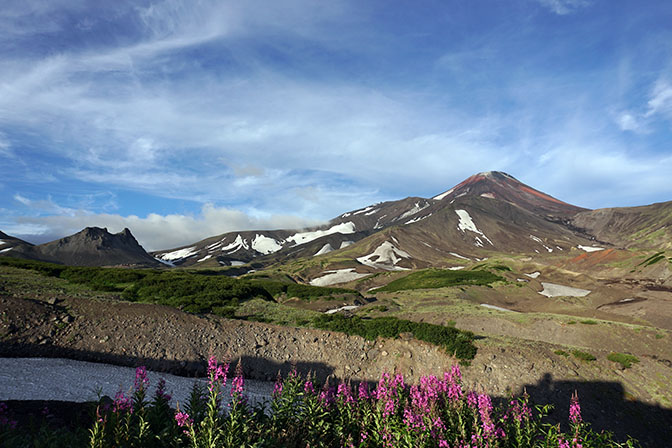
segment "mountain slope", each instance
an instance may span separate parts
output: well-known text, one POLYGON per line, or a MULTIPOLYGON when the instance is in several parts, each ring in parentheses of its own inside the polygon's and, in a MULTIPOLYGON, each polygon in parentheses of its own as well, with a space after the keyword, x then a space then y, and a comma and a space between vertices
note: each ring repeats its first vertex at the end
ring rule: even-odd
POLYGON ((568 222, 574 226, 589 234, 593 235, 596 239, 627 248, 636 247, 641 248, 672 249, 672 201, 645 206, 620 208, 608 208, 581 212, 573 216, 568 222))

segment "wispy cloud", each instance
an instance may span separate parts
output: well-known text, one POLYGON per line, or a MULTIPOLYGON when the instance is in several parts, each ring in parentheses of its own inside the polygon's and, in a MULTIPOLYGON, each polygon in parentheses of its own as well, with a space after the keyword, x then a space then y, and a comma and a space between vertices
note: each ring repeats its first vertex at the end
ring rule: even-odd
POLYGON ((589 6, 591 2, 587 0, 536 0, 541 4, 549 9, 556 14, 561 15, 565 15, 573 13, 582 8, 589 6))

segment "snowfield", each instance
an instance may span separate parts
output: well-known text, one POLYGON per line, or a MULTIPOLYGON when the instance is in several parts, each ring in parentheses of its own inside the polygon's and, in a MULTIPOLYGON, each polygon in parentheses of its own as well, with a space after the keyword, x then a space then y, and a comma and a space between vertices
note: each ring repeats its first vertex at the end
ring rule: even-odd
POLYGON ((529 274, 525 273, 524 275, 531 278, 536 279, 541 273, 537 271, 529 274))
POLYGON ((555 297, 582 297, 586 296, 592 292, 589 290, 581 289, 567 286, 550 283, 542 282, 543 290, 539 294, 543 295, 550 298, 555 297))
POLYGON ((349 268, 347 269, 342 269, 329 271, 325 271, 323 276, 310 281, 310 284, 314 286, 327 286, 339 283, 344 283, 368 276, 369 274, 356 273, 354 268, 349 268))
POLYGON ((452 193, 454 190, 454 188, 451 188, 451 189, 447 191, 432 198, 432 199, 437 200, 441 200, 452 193))
MULTIPOLYGON (((480 235, 492 245, 495 246, 490 239, 481 231, 477 228, 468 212, 464 210, 459 209, 455 211, 459 218, 458 229, 464 233, 467 230, 476 233, 480 235)), ((482 242, 480 238, 476 237, 476 245, 482 248, 482 242)))
POLYGON ((197 254, 198 251, 195 246, 193 247, 181 249, 171 252, 159 255, 159 258, 166 261, 171 261, 183 259, 197 254))
POLYGON ((401 220, 408 217, 412 216, 418 213, 428 207, 431 204, 427 203, 420 205, 420 203, 415 203, 414 207, 409 210, 398 217, 397 220, 401 220))
POLYGON ((234 253, 243 248, 247 250, 249 247, 248 243, 245 241, 239 233, 236 238, 233 242, 226 246, 224 246, 221 250, 230 254, 234 253))
POLYGON ((327 243, 316 253, 312 256, 317 256, 325 254, 333 251, 334 250, 332 247, 329 243, 327 243))
POLYGON ((10 247, 0 250, 0 253, 2 253, 12 250, 12 247, 10 247))
POLYGON ((351 245, 354 244, 354 241, 343 241, 340 246, 339 249, 342 249, 351 245))
POLYGON ((252 242, 252 249, 260 253, 265 254, 270 254, 278 251, 283 248, 280 243, 274 239, 266 236, 257 234, 252 242))
POLYGON ((601 247, 597 247, 589 246, 578 245, 577 247, 587 252, 593 252, 605 250, 605 249, 601 247))
POLYGON ((506 308, 505 308, 493 305, 482 303, 480 306, 491 309, 506 312, 517 312, 506 308))
POLYGON ((286 242, 293 242, 297 245, 304 244, 319 238, 325 236, 337 233, 346 234, 350 234, 355 233, 355 224, 351 222, 336 224, 327 230, 320 230, 309 232, 303 232, 297 233, 287 238, 286 242))
POLYGON ((357 305, 347 305, 339 308, 333 309, 331 309, 325 312, 325 314, 334 314, 340 311, 344 311, 353 310, 359 308, 359 306, 357 305))
MULTIPOLYGON (((9 400, 56 400, 78 402, 97 401, 99 387, 101 394, 113 397, 120 390, 126 393, 133 386, 135 375, 135 368, 57 358, 0 358, 0 401, 9 400)), ((172 396, 171 403, 173 408, 179 400, 181 406, 188 401, 189 394, 195 381, 207 387, 207 380, 203 378, 190 378, 164 373, 148 371, 148 377, 150 381, 148 396, 152 396, 160 378, 166 379, 166 391, 172 396)), ((260 403, 269 398, 273 389, 273 382, 258 381, 245 379, 245 392, 253 403, 260 403)), ((229 393, 222 393, 225 404, 229 398, 229 393)))
POLYGON ((404 251, 397 248, 391 243, 386 241, 379 246, 372 254, 357 258, 357 261, 365 265, 378 269, 392 271, 407 270, 409 269, 395 265, 404 258, 411 258, 409 254, 404 251))
POLYGON ((196 261, 199 263, 207 260, 213 257, 211 256, 213 255, 209 254, 202 258, 196 261))

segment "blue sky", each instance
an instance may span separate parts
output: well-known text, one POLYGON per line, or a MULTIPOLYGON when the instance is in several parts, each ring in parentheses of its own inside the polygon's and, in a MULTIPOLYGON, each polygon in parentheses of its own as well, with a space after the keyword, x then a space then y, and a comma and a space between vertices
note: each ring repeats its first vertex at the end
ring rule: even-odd
POLYGON ((0 230, 36 242, 57 238, 94 224, 118 231, 128 226, 147 249, 170 248, 230 230, 303 227, 375 202, 413 196, 432 197, 478 171, 500 170, 565 201, 590 208, 640 205, 672 199, 672 3, 659 1, 579 0, 306 1, 242 1, 174 0, 161 1, 3 0, 0 19, 0 230))

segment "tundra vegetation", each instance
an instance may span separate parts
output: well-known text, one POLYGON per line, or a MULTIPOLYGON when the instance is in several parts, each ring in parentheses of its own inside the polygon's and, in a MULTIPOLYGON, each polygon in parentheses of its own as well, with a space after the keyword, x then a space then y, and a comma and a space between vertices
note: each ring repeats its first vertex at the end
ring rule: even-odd
POLYGON ((609 448, 639 446, 632 438, 620 444, 610 433, 593 431, 588 423, 583 421, 578 396, 571 396, 568 423, 563 427, 544 422, 550 406, 533 406, 525 394, 497 405, 489 395, 464 389, 459 367, 455 366, 441 377, 423 376, 417 384, 407 385, 402 376, 383 373, 378 383, 371 388, 365 381, 356 385, 343 382, 319 384, 311 377, 302 377, 292 371, 286 378, 277 378, 270 402, 254 406, 247 404, 241 365, 230 375, 229 364, 219 364, 215 358, 209 358, 207 389, 194 386, 189 399, 175 410, 170 407, 170 396, 162 381, 151 398, 147 396, 149 384, 145 367, 138 367, 133 389, 126 393, 119 391, 113 400, 101 401, 96 408, 90 428, 59 429, 27 427, 18 427, 4 404, 0 404, 0 444, 4 447, 46 446, 55 447, 88 446, 94 448, 119 447, 236 447, 356 447, 360 448, 387 447, 419 448, 424 447, 532 447, 547 448, 594 447, 609 448))

